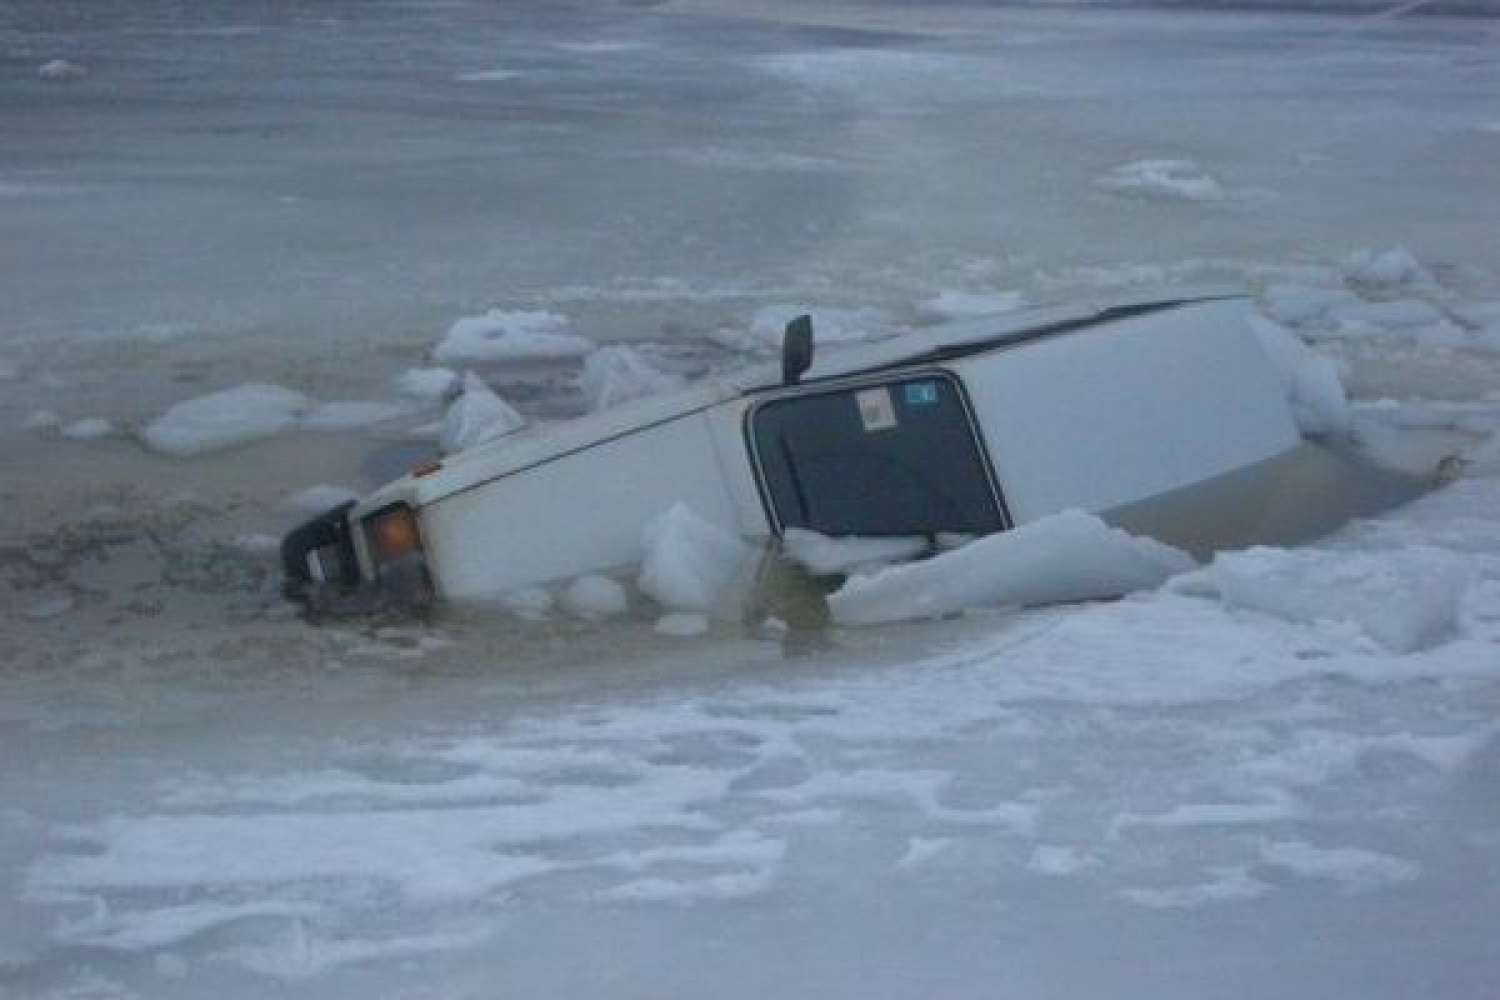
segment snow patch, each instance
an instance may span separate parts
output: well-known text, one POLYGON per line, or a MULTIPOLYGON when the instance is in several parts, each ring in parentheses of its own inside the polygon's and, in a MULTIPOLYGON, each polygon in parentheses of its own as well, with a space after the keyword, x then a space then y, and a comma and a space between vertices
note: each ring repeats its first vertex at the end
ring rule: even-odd
POLYGON ((1194 567, 1192 557, 1167 545, 1110 527, 1097 517, 1077 511, 1066 511, 977 541, 925 561, 888 568, 870 576, 854 577, 829 598, 835 620, 846 623, 878 623, 926 618, 986 607, 1009 607, 1104 599, 1159 585, 1169 577, 1194 567))
POLYGON ((462 394, 449 406, 442 423, 440 446, 444 453, 453 454, 509 435, 525 425, 525 419, 478 375, 472 371, 464 374, 462 394))
POLYGON ((595 349, 594 343, 587 338, 565 332, 569 321, 563 316, 547 311, 507 311, 495 309, 478 316, 461 319, 454 323, 432 354, 438 362, 522 362, 581 358, 595 349))

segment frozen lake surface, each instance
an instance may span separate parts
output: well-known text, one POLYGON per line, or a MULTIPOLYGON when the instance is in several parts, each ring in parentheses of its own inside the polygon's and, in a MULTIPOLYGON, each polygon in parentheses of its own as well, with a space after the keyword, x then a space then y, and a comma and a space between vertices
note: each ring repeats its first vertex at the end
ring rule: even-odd
POLYGON ((708 0, 654 4, 36 2, 0 9, 0 502, 0 996, 19 998, 657 996, 1490 997, 1500 967, 1500 241, 1500 39, 1493 11, 1458 18, 778 3, 754 13, 708 0), (1033 303, 1199 279, 1246 285, 1271 323, 1330 359, 1350 403, 1303 414, 1337 445, 1441 486, 1308 544, 1234 551, 1122 600, 981 613, 895 626, 779 630, 754 621, 660 633, 649 601, 601 622, 595 601, 533 595, 501 610, 309 620, 279 597, 274 540, 312 508, 371 485, 437 448, 447 395, 472 368, 529 420, 548 420, 766 357, 781 321, 806 308, 839 340, 1033 303))

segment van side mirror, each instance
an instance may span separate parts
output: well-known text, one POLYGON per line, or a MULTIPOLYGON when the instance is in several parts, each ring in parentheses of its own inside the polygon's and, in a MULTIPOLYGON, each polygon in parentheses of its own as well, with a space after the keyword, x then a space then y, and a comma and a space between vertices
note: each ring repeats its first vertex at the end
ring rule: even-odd
POLYGON ((782 345, 783 385, 797 385, 812 363, 814 352, 813 327, 811 317, 804 314, 793 319, 786 325, 782 345))

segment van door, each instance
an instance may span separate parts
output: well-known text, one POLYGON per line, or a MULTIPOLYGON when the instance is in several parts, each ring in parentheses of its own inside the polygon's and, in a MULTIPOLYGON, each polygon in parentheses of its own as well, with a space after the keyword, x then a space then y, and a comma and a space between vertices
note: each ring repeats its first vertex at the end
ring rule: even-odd
POLYGON ((809 386, 799 393, 765 401, 752 411, 748 423, 749 442, 764 501, 776 532, 795 526, 834 536, 859 535, 878 536, 944 533, 986 534, 1009 526, 1003 502, 959 382, 950 372, 929 372, 829 389, 809 386))

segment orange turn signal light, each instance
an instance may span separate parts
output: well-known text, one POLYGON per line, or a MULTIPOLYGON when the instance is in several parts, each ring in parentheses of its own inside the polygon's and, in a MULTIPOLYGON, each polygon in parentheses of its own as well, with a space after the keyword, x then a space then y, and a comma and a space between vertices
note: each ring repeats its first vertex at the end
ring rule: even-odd
POLYGON ((375 562, 390 562, 419 551, 421 547, 421 538, 415 514, 409 506, 397 505, 380 512, 365 521, 365 530, 375 562))

